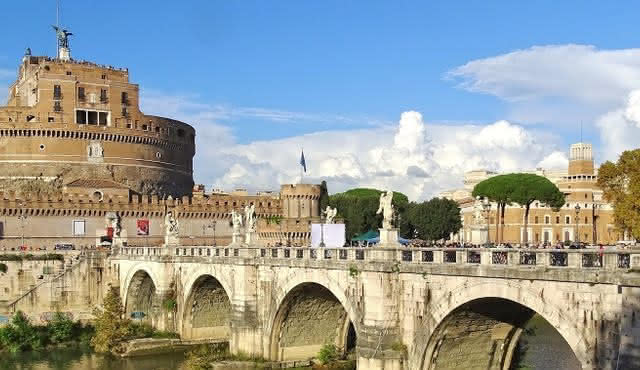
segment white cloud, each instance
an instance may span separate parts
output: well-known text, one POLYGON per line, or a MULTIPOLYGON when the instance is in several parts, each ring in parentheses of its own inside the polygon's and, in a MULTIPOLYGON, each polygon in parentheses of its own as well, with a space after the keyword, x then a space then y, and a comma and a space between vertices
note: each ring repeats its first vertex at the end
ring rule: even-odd
POLYGON ((508 102, 510 111, 509 118, 522 122, 555 122, 562 121, 575 123, 584 120, 590 121, 620 105, 629 92, 640 87, 640 49, 602 50, 593 46, 568 44, 568 45, 537 46, 492 57, 471 61, 448 72, 446 76, 459 82, 459 86, 469 91, 493 95, 508 102))
POLYGON ((602 147, 605 159, 614 160, 625 150, 635 149, 640 147, 640 90, 635 90, 629 94, 627 101, 625 106, 607 113, 597 120, 596 125, 599 129, 602 143, 602 147))
POLYGON ((388 188, 404 192, 412 199, 425 199, 447 189, 461 186, 463 172, 478 168, 485 168, 505 172, 533 168, 546 156, 553 145, 548 142, 548 137, 542 137, 519 126, 503 121, 484 126, 450 126, 426 124, 419 112, 404 112, 396 125, 369 129, 342 131, 326 131, 278 140, 253 142, 245 145, 235 145, 223 150, 224 155, 235 155, 234 166, 213 182, 217 185, 226 188, 256 184, 269 185, 275 189, 280 183, 295 182, 299 180, 299 164, 300 147, 304 147, 308 170, 305 180, 312 182, 327 180, 331 193, 357 186, 388 188))
POLYGON ((551 169, 559 169, 566 170, 568 167, 568 158, 566 152, 559 151, 555 151, 545 157, 537 164, 536 168, 551 169))

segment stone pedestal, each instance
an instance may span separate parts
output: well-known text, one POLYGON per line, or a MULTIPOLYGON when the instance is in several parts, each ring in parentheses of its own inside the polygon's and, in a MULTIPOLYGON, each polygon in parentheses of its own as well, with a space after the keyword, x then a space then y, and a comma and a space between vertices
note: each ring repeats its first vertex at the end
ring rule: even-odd
POLYGON ((248 232, 245 234, 245 238, 244 243, 249 246, 257 244, 257 233, 255 232, 248 232))
POLYGON ((380 235, 380 239, 379 246, 384 247, 396 247, 400 246, 399 239, 399 232, 397 228, 386 229, 384 228, 379 228, 380 235))
POLYGON ((487 243, 489 238, 489 230, 487 226, 485 225, 474 225, 472 226, 471 227, 471 243, 473 244, 477 244, 479 245, 487 243))
POLYGON ((232 245, 239 245, 243 243, 243 238, 241 233, 239 232, 234 232, 232 235, 232 245))

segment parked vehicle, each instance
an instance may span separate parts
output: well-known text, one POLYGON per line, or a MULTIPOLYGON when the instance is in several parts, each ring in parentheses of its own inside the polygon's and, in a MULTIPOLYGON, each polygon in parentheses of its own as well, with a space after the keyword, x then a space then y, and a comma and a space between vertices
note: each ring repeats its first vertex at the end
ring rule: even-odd
POLYGON ((55 245, 54 250, 75 250, 75 246, 73 244, 69 243, 59 243, 55 245))

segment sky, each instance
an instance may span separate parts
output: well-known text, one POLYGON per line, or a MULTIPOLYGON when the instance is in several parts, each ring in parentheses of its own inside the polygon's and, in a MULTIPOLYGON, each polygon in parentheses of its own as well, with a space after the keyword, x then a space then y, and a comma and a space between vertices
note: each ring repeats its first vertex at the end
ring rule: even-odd
MULTIPOLYGON (((501 1, 220 1, 204 0, 152 2, 123 0, 62 0, 61 24, 72 31, 72 57, 129 69, 131 81, 141 86, 141 109, 148 114, 162 115, 185 121, 197 129, 194 177, 197 183, 229 190, 240 187, 253 191, 276 189, 283 183, 300 182, 300 151, 304 149, 307 166, 302 182, 327 181, 331 193, 359 186, 391 189, 404 192, 413 200, 427 199, 444 190, 461 187, 464 171, 479 169, 508 172, 541 168, 566 168, 568 145, 582 140, 593 143, 597 163, 615 159, 623 150, 640 146, 640 37, 637 26, 640 3, 631 1, 543 1, 527 2, 501 1)), ((4 30, 0 52, 0 99, 4 100, 26 46, 36 55, 55 55, 55 36, 50 26, 56 22, 55 0, 5 1, 0 12, 4 30)))

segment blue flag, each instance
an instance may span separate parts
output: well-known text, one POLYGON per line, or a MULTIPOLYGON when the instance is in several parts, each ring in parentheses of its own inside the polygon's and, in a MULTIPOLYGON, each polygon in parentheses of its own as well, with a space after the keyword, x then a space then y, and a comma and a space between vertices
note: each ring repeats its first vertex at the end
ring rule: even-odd
POLYGON ((306 174, 306 164, 303 150, 302 152, 300 161, 300 165, 304 168, 303 169, 306 174))

